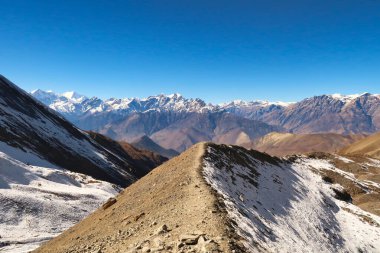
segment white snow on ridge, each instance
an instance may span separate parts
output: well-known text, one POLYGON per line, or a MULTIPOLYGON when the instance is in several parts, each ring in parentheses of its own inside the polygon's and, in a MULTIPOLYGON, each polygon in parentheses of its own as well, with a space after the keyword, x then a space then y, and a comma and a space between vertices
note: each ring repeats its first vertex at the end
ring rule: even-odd
MULTIPOLYGON (((126 113, 145 112, 155 110, 159 111, 192 112, 218 111, 221 110, 238 110, 261 109, 267 109, 274 106, 281 107, 287 107, 297 102, 285 102, 279 101, 275 102, 259 100, 254 101, 234 100, 233 101, 219 104, 208 104, 200 99, 188 99, 177 93, 166 95, 162 94, 145 98, 125 98, 121 99, 113 98, 102 100, 95 97, 91 98, 78 94, 74 91, 66 92, 62 94, 56 94, 51 91, 47 92, 40 90, 31 91, 31 95, 50 107, 50 108, 67 115, 79 115, 87 113, 98 113, 114 111, 119 111, 126 113)), ((346 104, 360 97, 368 94, 378 98, 378 94, 363 93, 350 95, 332 94, 327 96, 333 99, 342 101, 346 104)))
POLYGON ((344 102, 348 102, 353 100, 365 94, 366 94, 368 93, 357 94, 347 95, 337 94, 339 93, 330 95, 332 98, 343 101, 344 102))
MULTIPOLYGON (((354 205, 335 199, 331 185, 323 181, 320 176, 312 172, 310 168, 315 160, 305 163, 303 159, 292 163, 278 163, 278 165, 260 161, 249 155, 249 167, 238 164, 232 164, 230 156, 222 153, 212 147, 208 147, 208 153, 222 159, 216 162, 209 156, 205 156, 204 175, 206 180, 221 196, 227 208, 228 215, 236 224, 236 230, 246 241, 245 245, 250 252, 256 252, 261 249, 266 252, 380 252, 380 227, 368 223, 362 220, 360 216, 365 216, 380 224, 380 218, 362 210, 354 205), (257 182, 257 188, 252 182, 257 182)), ((321 162, 316 167, 325 166, 321 162)))
MULTIPOLYGON (((75 224, 97 208, 110 197, 116 195, 118 189, 109 183, 97 180, 85 175, 56 168, 33 166, 25 163, 14 158, 0 151, 0 248, 0 252, 28 252, 34 249, 43 242, 56 236, 63 231, 75 224)), ((33 154, 28 154, 24 160, 28 160, 33 158, 33 154)), ((34 157, 35 161, 40 158, 34 157)), ((22 152, 17 155, 20 157, 22 152)), ((12 151, 12 147, 8 149, 12 151)))

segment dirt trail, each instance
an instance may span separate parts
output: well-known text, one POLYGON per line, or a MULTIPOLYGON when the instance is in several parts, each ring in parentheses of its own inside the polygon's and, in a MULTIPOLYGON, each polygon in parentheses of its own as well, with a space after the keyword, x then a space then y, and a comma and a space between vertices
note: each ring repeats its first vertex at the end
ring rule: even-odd
POLYGON ((194 146, 179 156, 165 163, 126 189, 116 198, 116 202, 105 209, 101 208, 78 224, 38 249, 34 252, 50 252, 54 253, 65 252, 230 252, 228 235, 226 237, 226 220, 225 213, 216 208, 216 198, 210 187, 206 184, 201 174, 201 162, 206 146, 203 142, 194 146))

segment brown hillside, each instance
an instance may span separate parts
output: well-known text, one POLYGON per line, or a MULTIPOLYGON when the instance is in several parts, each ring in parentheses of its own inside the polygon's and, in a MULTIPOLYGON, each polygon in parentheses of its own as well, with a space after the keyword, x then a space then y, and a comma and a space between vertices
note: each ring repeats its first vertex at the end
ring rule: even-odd
POLYGON ((374 134, 367 137, 354 143, 340 151, 342 152, 340 153, 347 155, 362 155, 375 158, 380 159, 380 132, 375 134, 374 134))
POLYGON ((315 134, 300 134, 282 133, 272 132, 252 142, 244 144, 242 146, 253 149, 273 155, 280 156, 313 152, 325 152, 334 153, 347 146, 364 137, 363 135, 344 135, 331 133, 315 134))
POLYGON ((215 195, 206 184, 201 174, 201 158, 204 154, 205 144, 202 143, 194 146, 179 156, 172 159, 154 170, 140 180, 124 190, 115 200, 109 202, 84 220, 61 235, 39 248, 34 252, 157 252, 194 252, 231 252, 228 244, 232 239, 225 235, 226 223, 226 218, 224 213, 218 209, 215 195))

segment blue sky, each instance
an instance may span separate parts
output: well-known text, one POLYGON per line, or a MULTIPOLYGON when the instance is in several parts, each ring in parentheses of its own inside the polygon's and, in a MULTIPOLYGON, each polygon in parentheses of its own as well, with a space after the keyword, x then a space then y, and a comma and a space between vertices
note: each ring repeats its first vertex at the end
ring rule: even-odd
POLYGON ((347 94, 367 92, 380 93, 380 0, 374 0, 211 0, 191 0, 79 1, 0 0, 1 8, 0 31, 0 72, 26 90, 41 88, 59 92, 74 90, 90 96, 107 97, 142 97, 162 93, 168 94, 178 92, 187 97, 199 97, 211 102, 221 102, 239 98, 247 100, 262 99, 270 100, 295 101, 305 97, 327 93, 340 93, 347 94))

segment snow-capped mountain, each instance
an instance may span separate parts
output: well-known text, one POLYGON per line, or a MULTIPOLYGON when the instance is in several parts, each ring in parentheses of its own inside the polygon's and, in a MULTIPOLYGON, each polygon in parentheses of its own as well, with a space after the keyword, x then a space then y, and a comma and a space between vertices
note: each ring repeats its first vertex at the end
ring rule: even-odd
POLYGON ((362 93, 364 94, 347 96, 337 95, 325 95, 308 98, 277 111, 270 112, 259 117, 254 117, 255 119, 264 121, 269 124, 279 125, 290 131, 297 133, 317 133, 330 132, 342 134, 369 134, 380 131, 380 96, 376 94, 362 93))
MULTIPOLYGON (((182 151, 199 141, 212 141, 235 144, 246 142, 272 131, 281 131, 282 127, 274 127, 267 124, 228 113, 223 106, 208 104, 200 99, 187 99, 179 94, 151 96, 143 99, 132 98, 103 100, 96 98, 86 98, 78 95, 78 99, 68 99, 67 96, 52 94, 51 92, 41 95, 41 91, 31 93, 35 98, 40 98, 42 102, 54 100, 46 105, 59 112, 78 126, 83 129, 96 131, 115 139, 132 142, 146 135, 165 148, 182 151)), ((269 102, 257 102, 265 107, 269 102)))
POLYGON ((151 96, 147 98, 140 99, 136 98, 113 98, 102 100, 96 97, 89 98, 72 91, 61 94, 56 94, 50 91, 35 90, 30 94, 51 108, 61 113, 69 118, 75 115, 79 116, 83 114, 92 114, 112 111, 125 114, 140 112, 145 112, 153 110, 160 111, 191 112, 201 112, 210 110, 214 110, 214 106, 210 104, 206 104, 202 99, 185 99, 181 94, 163 95, 151 96))
POLYGON ((172 133, 172 129, 184 129, 190 126, 191 130, 183 131, 181 135, 199 141, 212 141, 225 139, 218 136, 215 123, 211 123, 208 129, 212 134, 201 134, 202 130, 199 124, 193 125, 196 120, 189 120, 194 114, 216 115, 232 114, 235 121, 241 121, 247 119, 252 121, 251 125, 257 125, 257 121, 265 123, 269 126, 261 125, 260 135, 252 135, 241 129, 232 129, 222 130, 236 132, 235 137, 224 143, 233 144, 242 143, 236 139, 248 141, 267 133, 262 128, 272 129, 276 125, 278 130, 299 133, 323 133, 327 132, 342 134, 370 134, 380 130, 380 95, 366 93, 355 95, 341 95, 337 94, 317 96, 293 103, 260 101, 249 102, 238 100, 217 105, 209 104, 200 99, 187 99, 178 94, 152 96, 143 99, 133 98, 102 100, 96 97, 88 98, 79 95, 74 99, 68 99, 69 96, 58 95, 51 92, 43 93, 39 91, 31 93, 51 108, 61 113, 75 124, 84 129, 97 131, 120 140, 133 141, 146 135, 165 148, 172 148, 181 151, 195 143, 190 141, 188 144, 163 142, 162 140, 171 138, 165 133, 172 133))

